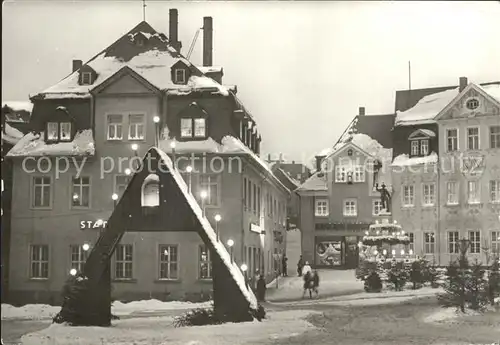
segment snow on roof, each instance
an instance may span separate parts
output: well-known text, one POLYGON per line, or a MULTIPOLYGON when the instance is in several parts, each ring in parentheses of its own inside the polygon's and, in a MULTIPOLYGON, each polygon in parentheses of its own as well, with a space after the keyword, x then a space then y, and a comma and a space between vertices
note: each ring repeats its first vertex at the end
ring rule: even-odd
POLYGON ((310 177, 301 185, 299 186, 297 190, 300 191, 327 191, 328 189, 326 178, 326 174, 321 175, 316 172, 310 177))
POLYGON ((500 83, 496 83, 498 84, 484 85, 485 86, 475 85, 477 86, 488 94, 494 98, 499 102, 500 102, 500 83))
POLYGON ((328 157, 337 152, 351 143, 353 144, 370 155, 382 159, 392 158, 392 149, 386 149, 380 144, 369 136, 361 133, 351 134, 341 141, 331 149, 323 150, 322 153, 327 157, 328 157))
POLYGON ((421 132, 429 136, 430 137, 435 137, 436 135, 434 131, 427 129, 421 129, 421 132))
POLYGON ((8 153, 7 156, 12 157, 26 157, 49 156, 90 156, 95 154, 95 147, 91 129, 87 129, 76 133, 74 140, 70 142, 62 142, 51 144, 44 143, 44 133, 42 132, 38 134, 31 132, 22 137, 18 142, 8 153))
POLYGON ((253 309, 257 309, 257 301, 251 289, 248 289, 244 276, 236 262, 232 261, 230 255, 225 246, 221 241, 217 239, 215 232, 207 219, 203 214, 202 210, 192 194, 188 190, 186 183, 177 170, 174 169, 172 162, 166 153, 161 150, 153 147, 151 150, 155 150, 163 160, 187 201, 200 223, 208 238, 211 242, 225 265, 229 270, 240 290, 253 309))
MULTIPOLYGON (((274 175, 269 165, 252 151, 238 139, 232 136, 224 136, 222 139, 220 144, 211 138, 204 140, 182 141, 175 141, 175 152, 179 154, 196 153, 212 153, 217 154, 240 155, 248 156, 270 174, 274 181, 283 188, 286 192, 290 192, 288 188, 274 175)), ((168 131, 164 131, 164 139, 159 140, 159 148, 164 151, 170 153, 172 152, 172 147, 170 146, 173 140, 168 137, 168 131)))
POLYGON ((434 152, 433 151, 430 155, 423 157, 414 157, 410 158, 408 154, 402 154, 396 157, 392 163, 392 166, 409 166, 425 164, 433 164, 437 163, 438 159, 438 155, 434 152))
POLYGON ((2 132, 2 140, 5 141, 10 144, 13 145, 17 144, 18 142, 24 135, 22 132, 6 123, 5 122, 4 132, 2 132))
POLYGON ((222 72, 223 68, 219 66, 197 66, 197 67, 201 72, 205 74, 207 73, 222 72))
POLYGON ((13 110, 16 111, 21 111, 23 110, 31 113, 34 104, 28 101, 2 101, 2 107, 7 106, 13 110))

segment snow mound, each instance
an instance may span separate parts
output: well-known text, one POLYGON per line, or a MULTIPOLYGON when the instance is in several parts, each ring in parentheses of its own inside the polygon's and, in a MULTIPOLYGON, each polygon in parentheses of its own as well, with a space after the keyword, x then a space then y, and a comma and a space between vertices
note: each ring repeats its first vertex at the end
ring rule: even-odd
POLYGON ((53 306, 44 304, 28 304, 20 307, 16 307, 8 304, 1 304, 1 320, 17 319, 30 320, 36 320, 49 319, 51 318, 60 311, 61 307, 57 306, 53 306))
POLYGON ((474 316, 481 315, 479 312, 467 309, 464 314, 456 308, 452 307, 449 308, 441 308, 438 310, 425 317, 423 321, 427 323, 432 323, 439 322, 448 321, 462 317, 467 316, 474 316))
POLYGON ((18 142, 9 152, 7 156, 11 157, 40 156, 91 156, 95 154, 95 147, 91 129, 87 129, 76 133, 74 140, 70 142, 62 142, 51 144, 47 144, 44 140, 44 133, 42 132, 38 134, 31 132, 22 137, 18 142))
POLYGON ((22 132, 6 123, 5 124, 4 131, 2 134, 2 140, 3 140, 12 145, 15 145, 24 135, 22 132))
POLYGON ((124 303, 119 301, 115 301, 112 305, 112 312, 117 315, 128 315, 135 312, 153 312, 169 310, 180 310, 200 308, 209 308, 212 304, 212 302, 194 303, 190 302, 178 301, 163 302, 155 299, 146 300, 134 301, 128 303, 124 303))
POLYGON ((410 158, 408 154, 402 154, 396 157, 392 163, 392 166, 401 166, 399 167, 406 166, 422 165, 429 164, 436 164, 438 161, 438 155, 434 152, 431 153, 431 154, 425 157, 414 157, 410 158))

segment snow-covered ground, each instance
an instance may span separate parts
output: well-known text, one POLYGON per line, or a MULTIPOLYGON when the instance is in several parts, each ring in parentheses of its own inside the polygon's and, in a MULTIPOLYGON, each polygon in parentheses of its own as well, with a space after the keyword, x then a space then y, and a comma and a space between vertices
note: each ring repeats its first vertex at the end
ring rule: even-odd
POLYGON ((262 322, 234 323, 220 325, 174 328, 172 323, 173 317, 154 317, 120 320, 113 322, 113 326, 108 328, 96 327, 73 327, 55 324, 41 331, 28 334, 21 338, 22 345, 94 345, 98 344, 115 345, 215 345, 253 345, 260 341, 296 336, 315 327, 303 319, 314 311, 298 310, 290 311, 270 312, 267 319, 262 322))
MULTIPOLYGON (((354 270, 318 270, 320 281, 319 288, 320 296, 330 296, 335 295, 350 294, 363 291, 363 282, 359 280, 356 280, 354 270)), ((266 295, 267 300, 272 301, 284 301, 298 299, 302 298, 303 290, 303 279, 296 275, 288 277, 280 277, 276 285, 276 280, 267 285, 268 289, 266 295)))
MULTIPOLYGON (((197 303, 173 301, 169 302, 164 302, 154 299, 148 300, 135 301, 128 303, 124 303, 117 301, 113 303, 112 309, 112 313, 116 315, 121 316, 137 313, 148 313, 165 311, 170 310, 183 310, 199 308, 205 308, 210 306, 212 302, 197 303)), ((15 307, 8 304, 1 304, 1 319, 4 320, 16 319, 33 320, 42 320, 51 318, 60 311, 61 307, 42 304, 30 304, 20 307, 15 307)))

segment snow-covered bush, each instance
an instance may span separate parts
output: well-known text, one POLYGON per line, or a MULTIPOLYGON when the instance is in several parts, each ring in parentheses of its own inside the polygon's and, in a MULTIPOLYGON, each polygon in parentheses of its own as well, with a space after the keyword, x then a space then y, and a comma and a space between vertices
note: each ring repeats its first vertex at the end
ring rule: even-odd
POLYGON ((381 292, 382 288, 382 281, 379 275, 375 270, 370 272, 370 273, 366 278, 364 282, 364 290, 367 292, 381 292))

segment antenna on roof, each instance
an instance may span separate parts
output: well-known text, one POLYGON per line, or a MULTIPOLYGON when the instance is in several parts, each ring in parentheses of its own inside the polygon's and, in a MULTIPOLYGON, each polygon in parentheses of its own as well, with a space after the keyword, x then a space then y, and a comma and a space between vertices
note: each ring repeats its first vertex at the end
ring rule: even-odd
POLYGON ((409 85, 409 90, 411 90, 411 63, 412 62, 408 61, 408 69, 409 85))
POLYGON ((196 32, 190 47, 188 51, 187 57, 187 60, 189 60, 193 50, 196 42, 199 35, 200 31, 202 28, 198 28, 196 32))
POLYGON ((146 9, 147 5, 146 4, 146 0, 142 0, 143 4, 143 21, 146 21, 146 9))

